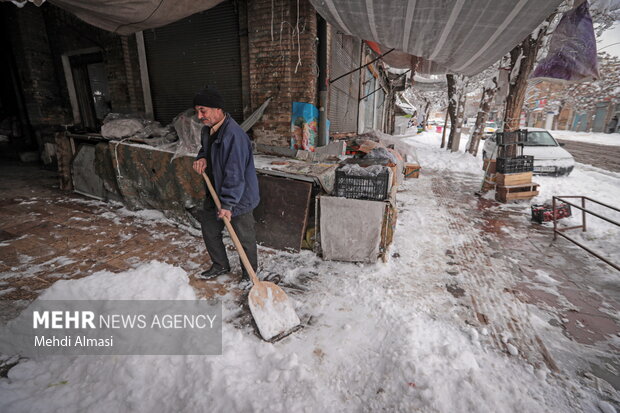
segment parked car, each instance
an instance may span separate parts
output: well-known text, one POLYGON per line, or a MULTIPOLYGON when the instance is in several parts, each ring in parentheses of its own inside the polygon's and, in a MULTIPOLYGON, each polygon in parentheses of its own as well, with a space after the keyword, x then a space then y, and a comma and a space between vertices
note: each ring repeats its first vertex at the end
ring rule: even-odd
MULTIPOLYGON (((547 130, 538 128, 526 128, 528 131, 527 140, 523 148, 523 155, 527 155, 534 156, 534 175, 568 176, 574 168, 575 162, 573 156, 563 148, 564 144, 560 144, 556 140, 547 130)), ((487 159, 492 156, 495 160, 497 153, 495 152, 496 144, 495 133, 490 138, 486 140, 483 149, 483 159, 487 159)))
POLYGON ((484 136, 483 134, 484 139, 488 138, 495 134, 497 130, 497 125, 495 122, 491 121, 487 121, 485 125, 484 132, 484 136))

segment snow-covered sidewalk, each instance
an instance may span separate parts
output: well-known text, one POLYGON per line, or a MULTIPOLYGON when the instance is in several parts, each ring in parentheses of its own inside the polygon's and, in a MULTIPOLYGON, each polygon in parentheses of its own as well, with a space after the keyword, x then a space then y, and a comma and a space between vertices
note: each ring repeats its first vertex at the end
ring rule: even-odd
MULTIPOLYGON (((612 405, 620 401, 617 392, 597 376, 577 376, 576 371, 588 371, 587 361, 608 353, 607 342, 596 346, 575 343, 564 335, 553 310, 531 300, 527 293, 540 288, 557 298, 564 280, 557 279, 553 270, 579 263, 595 285, 609 281, 606 268, 566 243, 543 253, 522 247, 531 238, 548 240, 549 232, 542 229, 532 232, 526 205, 501 206, 473 195, 483 177, 479 160, 463 153, 452 154, 438 148, 437 135, 431 132, 404 139, 416 148, 423 168, 420 179, 406 180, 398 194, 399 217, 390 262, 364 265, 323 261, 307 250, 297 254, 262 250, 261 259, 265 271, 283 275, 282 285, 294 302, 306 328, 273 345, 261 341, 254 332, 239 292, 233 289, 221 297, 225 308, 222 356, 113 356, 45 357, 23 361, 9 371, 8 379, 0 379, 0 410, 10 412, 35 411, 277 411, 306 411, 537 412, 614 412, 612 405), (572 256, 575 261, 561 261, 564 253, 572 256)), ((177 266, 156 261, 139 263, 119 273, 99 272, 80 279, 59 280, 46 290, 41 298, 118 299, 196 299, 198 295, 187 272, 177 266)), ((584 171, 573 183, 539 182, 553 192, 578 183, 585 190, 605 173, 584 171)), ((614 301, 601 304, 612 320, 618 321, 619 309, 614 301)), ((130 218, 142 223, 153 216, 117 217, 123 222, 130 218)), ((615 175, 603 185, 617 185, 615 175)), ((161 225, 161 236, 166 239, 166 227, 161 225)), ((608 340, 617 345, 617 336, 608 340)))

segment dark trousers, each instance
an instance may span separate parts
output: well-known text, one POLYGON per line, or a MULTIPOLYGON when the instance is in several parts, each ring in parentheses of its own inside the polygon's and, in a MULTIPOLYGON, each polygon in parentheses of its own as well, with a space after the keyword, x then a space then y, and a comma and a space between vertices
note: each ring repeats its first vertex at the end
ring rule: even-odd
MULTIPOLYGON (((223 236, 222 232, 225 226, 224 221, 217 218, 217 210, 211 198, 208 196, 204 203, 204 213, 201 227, 204 241, 212 262, 226 268, 230 267, 229 262, 224 244, 222 240, 223 236)), ((257 271, 257 250, 255 228, 255 222, 252 211, 245 214, 232 217, 231 223, 241 243, 251 265, 255 272, 257 271)), ((245 270, 241 262, 241 267, 245 275, 245 270)))

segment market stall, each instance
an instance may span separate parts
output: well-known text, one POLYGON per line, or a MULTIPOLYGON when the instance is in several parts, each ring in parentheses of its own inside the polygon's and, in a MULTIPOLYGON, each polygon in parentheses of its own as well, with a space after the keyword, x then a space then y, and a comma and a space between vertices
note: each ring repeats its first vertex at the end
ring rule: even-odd
MULTIPOLYGON (((258 243, 270 248, 293 251, 309 248, 329 260, 359 262, 373 262, 380 258, 385 259, 396 221, 396 189, 404 178, 404 172, 411 171, 415 154, 394 137, 371 134, 349 136, 315 152, 293 149, 260 147, 254 156, 260 186, 261 202, 254 212, 258 243)), ((60 178, 65 188, 102 200, 120 201, 130 209, 156 209, 177 222, 199 226, 204 196, 204 182, 191 168, 195 155, 180 153, 178 148, 160 137, 106 137, 100 134, 77 134, 65 132, 57 134, 60 178)))

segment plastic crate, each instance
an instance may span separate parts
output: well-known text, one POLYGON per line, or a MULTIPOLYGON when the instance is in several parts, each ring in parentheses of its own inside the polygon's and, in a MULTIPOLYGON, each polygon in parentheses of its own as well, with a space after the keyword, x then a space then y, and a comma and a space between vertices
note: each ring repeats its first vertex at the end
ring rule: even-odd
POLYGON ((498 157, 496 164, 496 171, 503 174, 516 173, 529 172, 533 171, 533 167, 534 157, 532 156, 523 155, 511 158, 498 157))
POLYGON ((523 155, 523 145, 516 144, 513 144, 509 145, 498 145, 497 148, 497 157, 500 158, 507 158, 518 157, 523 155), (510 148, 514 148, 515 149, 511 155, 507 157, 507 154, 510 148))
MULTIPOLYGON (((547 204, 542 205, 532 205, 531 208, 532 220, 539 223, 552 221, 554 216, 552 206, 547 204)), ((555 214, 555 218, 559 219, 571 216, 571 209, 569 204, 560 203, 556 205, 555 214)))
POLYGON ((504 132, 496 132, 496 141, 497 145, 511 145, 515 144, 522 145, 527 141, 527 130, 516 130, 518 131, 504 132))
POLYGON ((390 175, 388 169, 374 176, 360 176, 351 174, 347 174, 341 170, 336 170, 335 175, 335 179, 334 192, 335 196, 353 199, 358 199, 382 201, 387 199, 388 193, 390 175))

